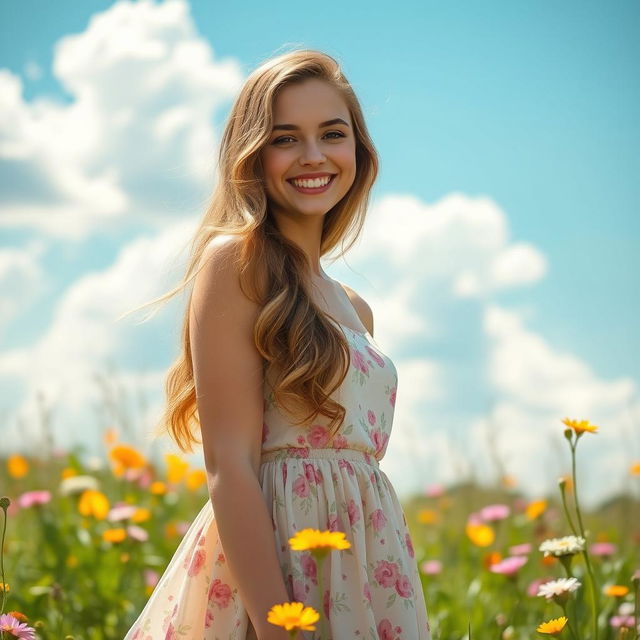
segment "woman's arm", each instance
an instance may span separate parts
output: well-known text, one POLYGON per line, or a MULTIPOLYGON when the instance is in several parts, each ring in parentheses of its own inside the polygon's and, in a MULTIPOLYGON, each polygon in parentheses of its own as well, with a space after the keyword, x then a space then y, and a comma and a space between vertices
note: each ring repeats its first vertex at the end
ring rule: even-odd
POLYGON ((207 249, 203 257, 208 263, 196 277, 190 307, 190 340, 203 447, 209 490, 220 538, 231 573, 237 582, 240 596, 260 640, 287 640, 288 635, 284 629, 267 622, 267 613, 272 606, 289 600, 278 559, 271 515, 264 500, 258 477, 262 439, 263 415, 263 363, 253 341, 253 326, 259 309, 241 292, 235 258, 238 240, 233 238, 219 242, 217 238, 207 249))

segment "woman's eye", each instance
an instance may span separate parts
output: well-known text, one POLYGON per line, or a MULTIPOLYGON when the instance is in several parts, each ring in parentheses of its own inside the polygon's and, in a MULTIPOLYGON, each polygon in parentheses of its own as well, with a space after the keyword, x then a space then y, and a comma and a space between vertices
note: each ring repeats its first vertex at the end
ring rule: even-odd
MULTIPOLYGON (((284 136, 274 140, 275 141, 271 144, 279 144, 288 140, 293 140, 292 136, 284 136)), ((328 136, 332 134, 337 134, 338 138, 345 137, 343 133, 339 131, 331 131, 326 134, 324 134, 328 136)))

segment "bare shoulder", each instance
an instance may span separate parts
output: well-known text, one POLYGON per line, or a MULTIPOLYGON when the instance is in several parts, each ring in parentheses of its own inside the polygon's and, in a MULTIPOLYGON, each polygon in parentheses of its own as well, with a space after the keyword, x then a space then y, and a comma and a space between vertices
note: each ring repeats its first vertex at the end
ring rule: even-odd
POLYGON ((373 313, 371 307, 362 296, 357 293, 354 289, 343 283, 339 282, 342 286, 347 294, 352 304, 355 308, 363 324, 373 337, 374 324, 373 313))

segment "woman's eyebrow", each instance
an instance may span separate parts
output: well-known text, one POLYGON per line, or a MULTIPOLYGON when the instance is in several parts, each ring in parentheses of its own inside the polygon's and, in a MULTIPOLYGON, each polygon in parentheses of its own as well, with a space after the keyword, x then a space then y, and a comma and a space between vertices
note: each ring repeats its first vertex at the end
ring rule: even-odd
MULTIPOLYGON (((349 124, 341 118, 336 118, 320 123, 319 128, 320 128, 336 124, 341 124, 345 125, 349 128, 349 124)), ((273 126, 273 131, 278 129, 285 130, 298 130, 301 128, 296 125, 290 124, 278 124, 273 126)))

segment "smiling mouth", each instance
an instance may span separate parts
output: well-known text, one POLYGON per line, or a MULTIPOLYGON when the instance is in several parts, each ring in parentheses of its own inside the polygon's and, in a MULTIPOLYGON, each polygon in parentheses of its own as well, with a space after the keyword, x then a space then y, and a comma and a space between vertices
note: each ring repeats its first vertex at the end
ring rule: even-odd
POLYGON ((287 181, 294 189, 300 193, 309 194, 317 194, 325 192, 332 184, 337 174, 330 175, 329 181, 325 185, 318 187, 306 187, 298 186, 294 183, 294 179, 288 179, 287 181))

